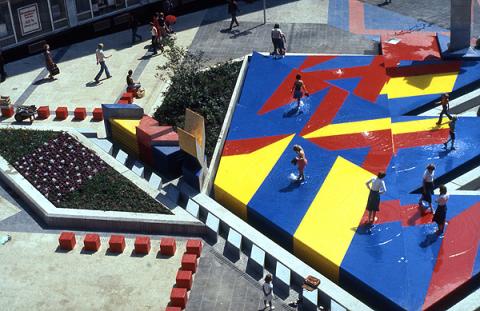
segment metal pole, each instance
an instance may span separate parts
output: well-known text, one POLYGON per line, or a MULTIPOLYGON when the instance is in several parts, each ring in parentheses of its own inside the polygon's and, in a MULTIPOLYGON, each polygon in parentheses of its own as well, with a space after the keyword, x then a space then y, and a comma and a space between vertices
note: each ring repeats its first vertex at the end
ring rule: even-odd
POLYGON ((263 6, 264 24, 266 24, 266 0, 263 0, 263 6))

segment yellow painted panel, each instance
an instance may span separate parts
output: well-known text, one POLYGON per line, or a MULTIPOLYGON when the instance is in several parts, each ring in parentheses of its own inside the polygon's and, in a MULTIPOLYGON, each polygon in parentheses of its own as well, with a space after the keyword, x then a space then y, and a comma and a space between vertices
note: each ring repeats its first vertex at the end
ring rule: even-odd
POLYGON ((136 126, 138 126, 140 122, 140 120, 120 119, 110 119, 112 126, 116 125, 126 131, 130 134, 134 136, 136 136, 136 126))
POLYGON ((325 180, 296 231, 294 235, 294 254, 333 280, 338 282, 339 267, 355 233, 355 229, 358 225, 364 213, 369 192, 364 183, 375 175, 339 156, 336 160, 325 180))
POLYGON ((443 128, 449 128, 448 123, 443 123, 439 126, 435 125, 439 118, 432 118, 430 119, 418 120, 412 121, 392 123, 392 133, 393 135, 397 134, 417 132, 426 131, 437 130, 443 128))
POLYGON ((259 188, 294 136, 294 134, 248 154, 225 156, 221 158, 214 183, 216 192, 214 197, 218 200, 224 200, 223 204, 228 207, 233 209, 236 214, 245 219, 247 214, 246 209, 247 204, 259 188), (217 192, 219 192, 219 199, 217 199, 217 192))
POLYGON ((446 93, 447 92, 451 92, 454 86, 458 72, 452 72, 448 73, 433 74, 403 77, 391 77, 387 84, 385 84, 380 94, 387 94, 389 99, 407 97, 425 95, 446 93))
POLYGON ((321 128, 304 136, 305 139, 312 138, 348 134, 364 132, 383 130, 390 128, 390 118, 382 118, 380 119, 368 120, 364 121, 350 122, 335 124, 331 124, 321 128))

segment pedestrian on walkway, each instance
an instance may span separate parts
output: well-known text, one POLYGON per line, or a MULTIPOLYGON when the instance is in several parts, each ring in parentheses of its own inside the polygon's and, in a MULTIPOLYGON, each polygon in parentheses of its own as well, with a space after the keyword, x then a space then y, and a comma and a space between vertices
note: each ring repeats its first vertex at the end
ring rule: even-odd
POLYGON ((439 188, 440 194, 437 200, 438 205, 434 215, 432 221, 437 223, 438 228, 436 232, 434 232, 438 235, 442 234, 444 230, 446 217, 447 207, 447 202, 449 198, 449 195, 447 194, 447 190, 446 186, 440 184, 439 188))
POLYGON ((5 64, 5 61, 2 52, 2 50, 0 50, 0 82, 4 82, 6 80, 6 76, 7 76, 6 72, 4 68, 5 64))
POLYGON ((130 25, 132 33, 132 45, 133 45, 138 37, 139 41, 142 41, 142 36, 137 34, 139 22, 138 21, 133 13, 130 13, 130 25))
POLYGON ((380 195, 386 192, 386 188, 384 180, 383 180, 386 175, 384 172, 379 172, 376 177, 374 177, 367 181, 366 184, 367 187, 370 191, 367 203, 368 217, 368 223, 373 224, 377 219, 376 214, 379 210, 380 200, 380 195))
POLYGON ((286 39, 284 34, 281 30, 279 24, 275 24, 273 30, 272 28, 271 35, 272 41, 274 48, 272 55, 276 56, 277 55, 285 55, 285 43, 286 39))
POLYGON ((423 201, 427 201, 428 205, 427 211, 433 212, 432 203, 432 196, 434 189, 434 177, 435 165, 433 164, 429 164, 426 168, 423 175, 422 186, 422 194, 419 201, 419 205, 422 209, 422 212, 425 207, 424 206, 423 201))
POLYGON ((275 308, 272 303, 273 297, 273 291, 272 276, 271 274, 267 274, 264 279, 264 285, 263 283, 262 289, 264 296, 264 304, 265 308, 269 307, 270 309, 268 310, 274 310, 275 308))
POLYGON ((230 26, 228 30, 231 31, 234 23, 235 23, 238 28, 239 24, 237 18, 237 14, 239 11, 238 3, 234 0, 229 0, 228 5, 228 12, 231 16, 231 21, 230 26))
POLYGON ((447 145, 451 140, 451 149, 454 150, 455 150, 454 144, 455 140, 455 128, 458 117, 454 115, 450 121, 449 122, 449 138, 444 144, 444 148, 447 149, 447 145))
POLYGON ((296 153, 296 157, 292 160, 292 164, 296 165, 298 169, 299 174, 297 178, 297 181, 304 181, 305 177, 304 176, 304 170, 308 162, 306 158, 305 153, 303 149, 300 145, 296 144, 293 147, 293 149, 296 153))
POLYGON ((158 54, 157 49, 157 45, 158 31, 153 22, 150 22, 151 30, 151 41, 152 55, 154 55, 158 54))
POLYGON ((103 50, 104 46, 104 44, 103 43, 99 43, 96 52, 96 54, 97 66, 99 63, 101 67, 99 72, 98 73, 95 78, 95 82, 98 83, 100 78, 104 71, 106 72, 107 78, 108 79, 112 77, 105 62, 105 58, 109 58, 113 55, 105 55, 103 50))
POLYGON ((53 77, 59 73, 59 71, 58 67, 54 62, 51 53, 50 48, 48 44, 45 44, 44 47, 44 56, 46 67, 47 71, 48 69, 49 74, 48 78, 52 80, 55 80, 55 77, 53 77))
POLYGON ((451 121, 452 117, 449 112, 449 95, 450 94, 446 93, 441 96, 441 101, 439 102, 438 103, 442 105, 442 110, 439 117, 438 122, 435 124, 440 125, 441 125, 444 113, 451 121))
POLYGON ((297 105, 296 109, 299 109, 301 105, 301 100, 304 94, 305 94, 308 98, 309 94, 304 83, 301 79, 301 75, 297 73, 296 78, 291 91, 293 94, 293 98, 297 100, 297 105))

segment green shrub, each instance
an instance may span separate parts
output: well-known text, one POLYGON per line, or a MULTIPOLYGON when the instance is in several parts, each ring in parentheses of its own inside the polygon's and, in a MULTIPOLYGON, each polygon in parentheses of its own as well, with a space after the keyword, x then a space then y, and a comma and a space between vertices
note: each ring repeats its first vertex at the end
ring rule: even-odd
POLYGON ((154 118, 161 123, 183 128, 184 122, 185 109, 188 108, 202 115, 205 119, 206 135, 206 155, 209 161, 213 154, 235 85, 242 63, 238 62, 227 62, 205 69, 206 60, 202 53, 191 53, 180 47, 174 45, 166 52, 167 64, 159 67, 161 78, 170 80, 170 84, 167 90, 163 93, 164 97, 163 104, 155 110, 154 118))

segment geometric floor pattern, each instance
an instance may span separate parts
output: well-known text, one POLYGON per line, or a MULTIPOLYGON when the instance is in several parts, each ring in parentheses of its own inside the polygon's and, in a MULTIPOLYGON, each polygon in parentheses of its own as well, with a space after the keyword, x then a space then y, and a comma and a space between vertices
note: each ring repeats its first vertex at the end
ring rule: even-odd
POLYGON ((458 118, 456 150, 444 150, 443 143, 449 136, 447 118, 437 127, 437 118, 406 116, 408 112, 437 100, 442 93, 457 90, 476 81, 480 67, 480 61, 439 61, 422 64, 422 74, 407 69, 404 76, 388 76, 382 56, 290 56, 278 59, 254 53, 250 60, 239 100, 236 106, 214 183, 215 199, 221 203, 323 274, 374 306, 386 305, 391 309, 419 310, 429 308, 480 272, 479 242, 480 238, 480 197, 452 195, 448 203, 447 226, 444 235, 435 238, 436 225, 431 223, 431 215, 422 216, 416 207, 424 169, 430 162, 436 165, 436 185, 448 182, 453 174, 460 174, 469 163, 480 161, 480 125, 475 118, 458 118), (382 196, 378 222, 371 230, 363 225, 368 191, 364 183, 379 171, 386 171, 387 192, 382 196), (291 148, 298 143, 304 148, 308 162, 303 183, 292 182, 289 176, 297 170, 289 161, 296 155, 291 148), (294 79, 299 72, 310 94, 298 111, 290 93, 294 79))

